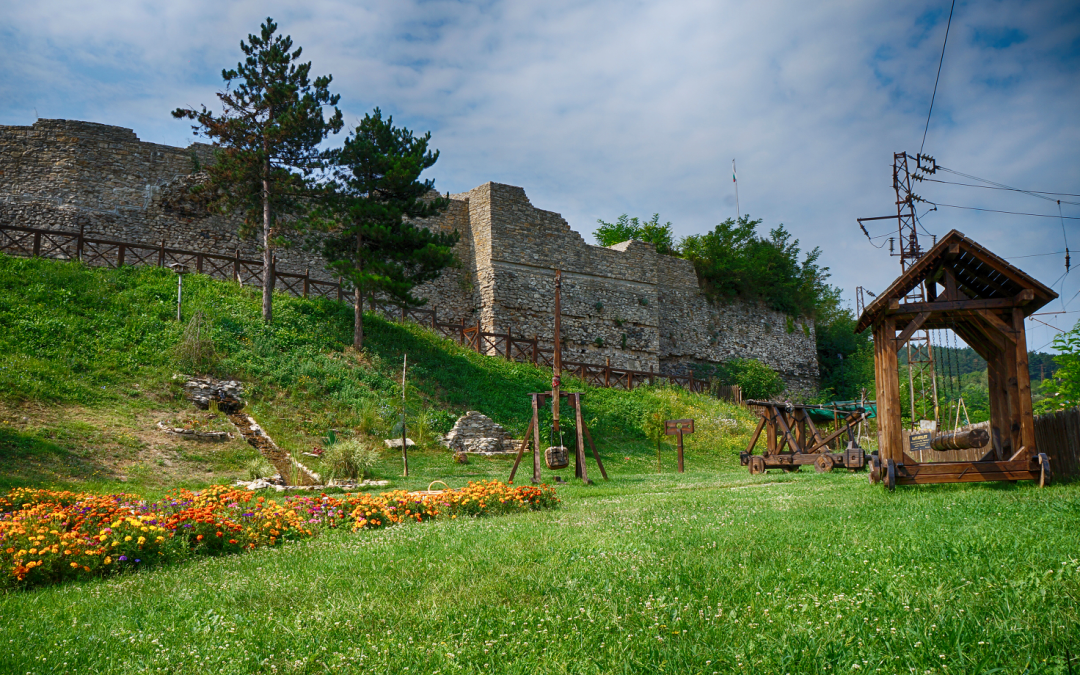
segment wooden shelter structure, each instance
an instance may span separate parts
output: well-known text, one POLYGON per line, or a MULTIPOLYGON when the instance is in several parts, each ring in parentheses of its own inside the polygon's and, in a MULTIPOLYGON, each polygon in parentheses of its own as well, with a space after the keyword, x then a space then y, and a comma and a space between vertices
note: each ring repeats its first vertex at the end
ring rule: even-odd
POLYGON ((908 484, 1032 479, 1044 484, 1050 480, 1049 459, 1036 451, 1024 319, 1057 297, 1055 292, 954 229, 916 261, 863 311, 855 332, 873 328, 879 441, 878 461, 872 466, 871 481, 884 479, 888 488, 908 484), (947 329, 953 331, 986 360, 989 391, 991 450, 979 461, 918 463, 904 453, 897 354, 917 330, 947 329), (904 302, 919 284, 924 286, 925 302, 904 302))

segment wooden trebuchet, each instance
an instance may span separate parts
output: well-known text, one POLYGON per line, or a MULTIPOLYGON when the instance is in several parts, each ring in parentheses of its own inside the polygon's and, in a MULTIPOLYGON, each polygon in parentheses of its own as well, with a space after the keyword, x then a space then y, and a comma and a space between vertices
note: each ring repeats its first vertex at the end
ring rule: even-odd
POLYGON ((989 434, 986 429, 980 428, 970 429, 935 435, 931 441, 932 449, 939 451, 962 449, 979 448, 986 446, 989 441, 989 434))

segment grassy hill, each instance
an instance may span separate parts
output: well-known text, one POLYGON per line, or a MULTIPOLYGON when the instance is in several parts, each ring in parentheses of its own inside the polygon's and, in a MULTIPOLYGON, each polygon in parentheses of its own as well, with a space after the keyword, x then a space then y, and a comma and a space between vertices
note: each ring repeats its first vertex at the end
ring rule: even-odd
MULTIPOLYGON (((256 453, 239 440, 220 445, 177 440, 156 429, 157 421, 193 425, 222 425, 184 401, 175 374, 194 374, 180 351, 186 322, 198 312, 209 325, 216 355, 203 369, 214 376, 240 379, 245 383, 250 412, 281 446, 297 454, 322 444, 331 429, 340 437, 358 435, 377 440, 399 433, 402 356, 409 354, 407 409, 411 437, 422 442, 411 458, 411 486, 446 476, 506 478, 509 462, 506 458, 478 459, 464 467, 453 466, 433 438, 467 410, 479 410, 506 426, 516 437, 523 436, 531 416, 527 392, 544 390, 551 381, 547 370, 477 354, 416 325, 399 325, 368 314, 366 321, 367 346, 361 355, 351 349, 352 308, 333 301, 276 296, 274 324, 268 326, 260 319, 258 290, 191 274, 184 281, 184 324, 175 320, 176 276, 159 268, 90 269, 74 263, 0 256, 0 488, 26 484, 98 484, 103 490, 121 482, 152 490, 226 480, 239 476, 256 453)), ((697 417, 699 432, 688 442, 691 466, 733 466, 752 422, 744 411, 711 398, 665 387, 644 387, 631 392, 591 388, 571 379, 567 389, 586 392, 583 405, 592 435, 611 472, 640 471, 656 466, 656 443, 649 438, 658 418, 697 417)), ((376 470, 381 477, 395 479, 400 473, 400 455, 387 450, 376 470)), ((572 424, 564 436, 568 445, 574 434, 572 424)))

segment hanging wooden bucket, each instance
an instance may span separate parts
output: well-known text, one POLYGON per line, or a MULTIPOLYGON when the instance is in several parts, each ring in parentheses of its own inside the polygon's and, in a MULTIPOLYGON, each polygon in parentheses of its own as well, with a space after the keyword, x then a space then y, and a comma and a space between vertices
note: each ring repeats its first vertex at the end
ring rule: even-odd
POLYGON ((554 446, 545 449, 545 460, 548 468, 554 470, 562 469, 569 466, 569 454, 568 449, 564 446, 554 446))

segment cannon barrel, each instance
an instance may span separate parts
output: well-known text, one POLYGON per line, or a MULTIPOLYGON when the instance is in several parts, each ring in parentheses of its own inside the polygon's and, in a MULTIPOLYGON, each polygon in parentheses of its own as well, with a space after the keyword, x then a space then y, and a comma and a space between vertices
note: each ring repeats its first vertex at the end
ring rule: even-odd
POLYGON ((931 446, 934 450, 941 451, 961 449, 980 448, 986 445, 989 441, 989 434, 983 427, 965 430, 939 434, 933 437, 931 441, 931 446))

